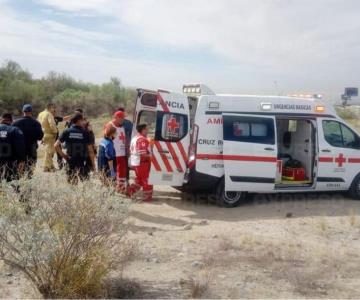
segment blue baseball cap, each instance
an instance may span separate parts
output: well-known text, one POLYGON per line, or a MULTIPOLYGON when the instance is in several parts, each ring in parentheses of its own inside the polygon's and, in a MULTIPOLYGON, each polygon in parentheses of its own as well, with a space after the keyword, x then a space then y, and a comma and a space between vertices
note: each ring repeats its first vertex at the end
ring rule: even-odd
POLYGON ((25 112, 32 112, 32 105, 30 104, 25 104, 23 107, 22 111, 25 112))

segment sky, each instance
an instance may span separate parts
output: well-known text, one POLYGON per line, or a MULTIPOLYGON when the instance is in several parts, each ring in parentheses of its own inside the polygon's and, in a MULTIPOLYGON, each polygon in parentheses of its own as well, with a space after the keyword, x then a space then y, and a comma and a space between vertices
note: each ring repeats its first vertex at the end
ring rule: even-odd
POLYGON ((284 95, 290 93, 322 93, 327 98, 334 101, 339 99, 346 86, 359 86, 360 74, 360 1, 356 0, 146 0, 0 0, 0 63, 11 58, 33 73, 35 77, 40 77, 52 70, 66 73, 80 80, 98 83, 105 82, 112 76, 118 76, 126 86, 180 91, 183 83, 204 83, 218 93, 261 94, 284 95))

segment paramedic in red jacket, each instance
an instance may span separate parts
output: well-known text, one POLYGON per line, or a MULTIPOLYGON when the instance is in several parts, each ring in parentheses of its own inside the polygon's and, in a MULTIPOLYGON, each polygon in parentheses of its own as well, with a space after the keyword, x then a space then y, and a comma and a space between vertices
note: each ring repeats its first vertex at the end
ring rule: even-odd
POLYGON ((117 185, 119 192, 126 192, 127 182, 127 170, 128 166, 127 161, 127 146, 128 142, 126 136, 125 129, 123 125, 125 117, 125 113, 122 111, 118 111, 114 113, 114 119, 105 126, 113 126, 116 130, 115 137, 113 141, 116 154, 116 165, 117 185))
POLYGON ((138 134, 131 140, 130 148, 131 158, 131 166, 134 168, 136 177, 135 179, 135 183, 131 185, 130 194, 133 194, 141 189, 142 189, 143 193, 143 201, 151 201, 153 193, 153 186, 149 185, 148 181, 150 173, 151 161, 151 152, 149 140, 147 138, 147 124, 142 124, 137 126, 137 130, 138 134))

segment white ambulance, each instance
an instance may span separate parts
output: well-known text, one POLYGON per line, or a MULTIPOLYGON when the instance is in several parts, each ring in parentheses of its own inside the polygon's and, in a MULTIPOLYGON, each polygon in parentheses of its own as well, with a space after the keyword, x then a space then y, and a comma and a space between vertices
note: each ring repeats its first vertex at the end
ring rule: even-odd
POLYGON ((185 85, 182 94, 160 90, 156 91, 139 89, 134 117, 134 124, 147 123, 150 128, 153 149, 150 182, 155 185, 166 185, 185 188, 188 190, 212 192, 220 205, 230 207, 238 205, 248 193, 308 192, 323 191, 349 191, 352 197, 360 200, 360 138, 354 129, 337 115, 332 105, 326 101, 316 98, 273 96, 227 95, 216 94, 204 85, 185 85), (302 171, 297 180, 283 171, 302 171), (286 167, 292 163, 301 168, 286 167))

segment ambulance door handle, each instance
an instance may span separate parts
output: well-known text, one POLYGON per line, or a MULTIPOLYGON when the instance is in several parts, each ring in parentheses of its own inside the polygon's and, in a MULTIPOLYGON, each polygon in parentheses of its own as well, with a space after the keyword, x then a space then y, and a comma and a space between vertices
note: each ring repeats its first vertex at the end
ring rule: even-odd
POLYGON ((159 153, 168 154, 170 152, 166 150, 161 150, 163 151, 159 151, 159 153))
POLYGON ((267 148, 264 148, 264 150, 269 151, 274 151, 274 148, 269 147, 265 147, 267 148))
POLYGON ((329 149, 323 149, 320 151, 324 152, 328 152, 328 153, 332 151, 329 149))

